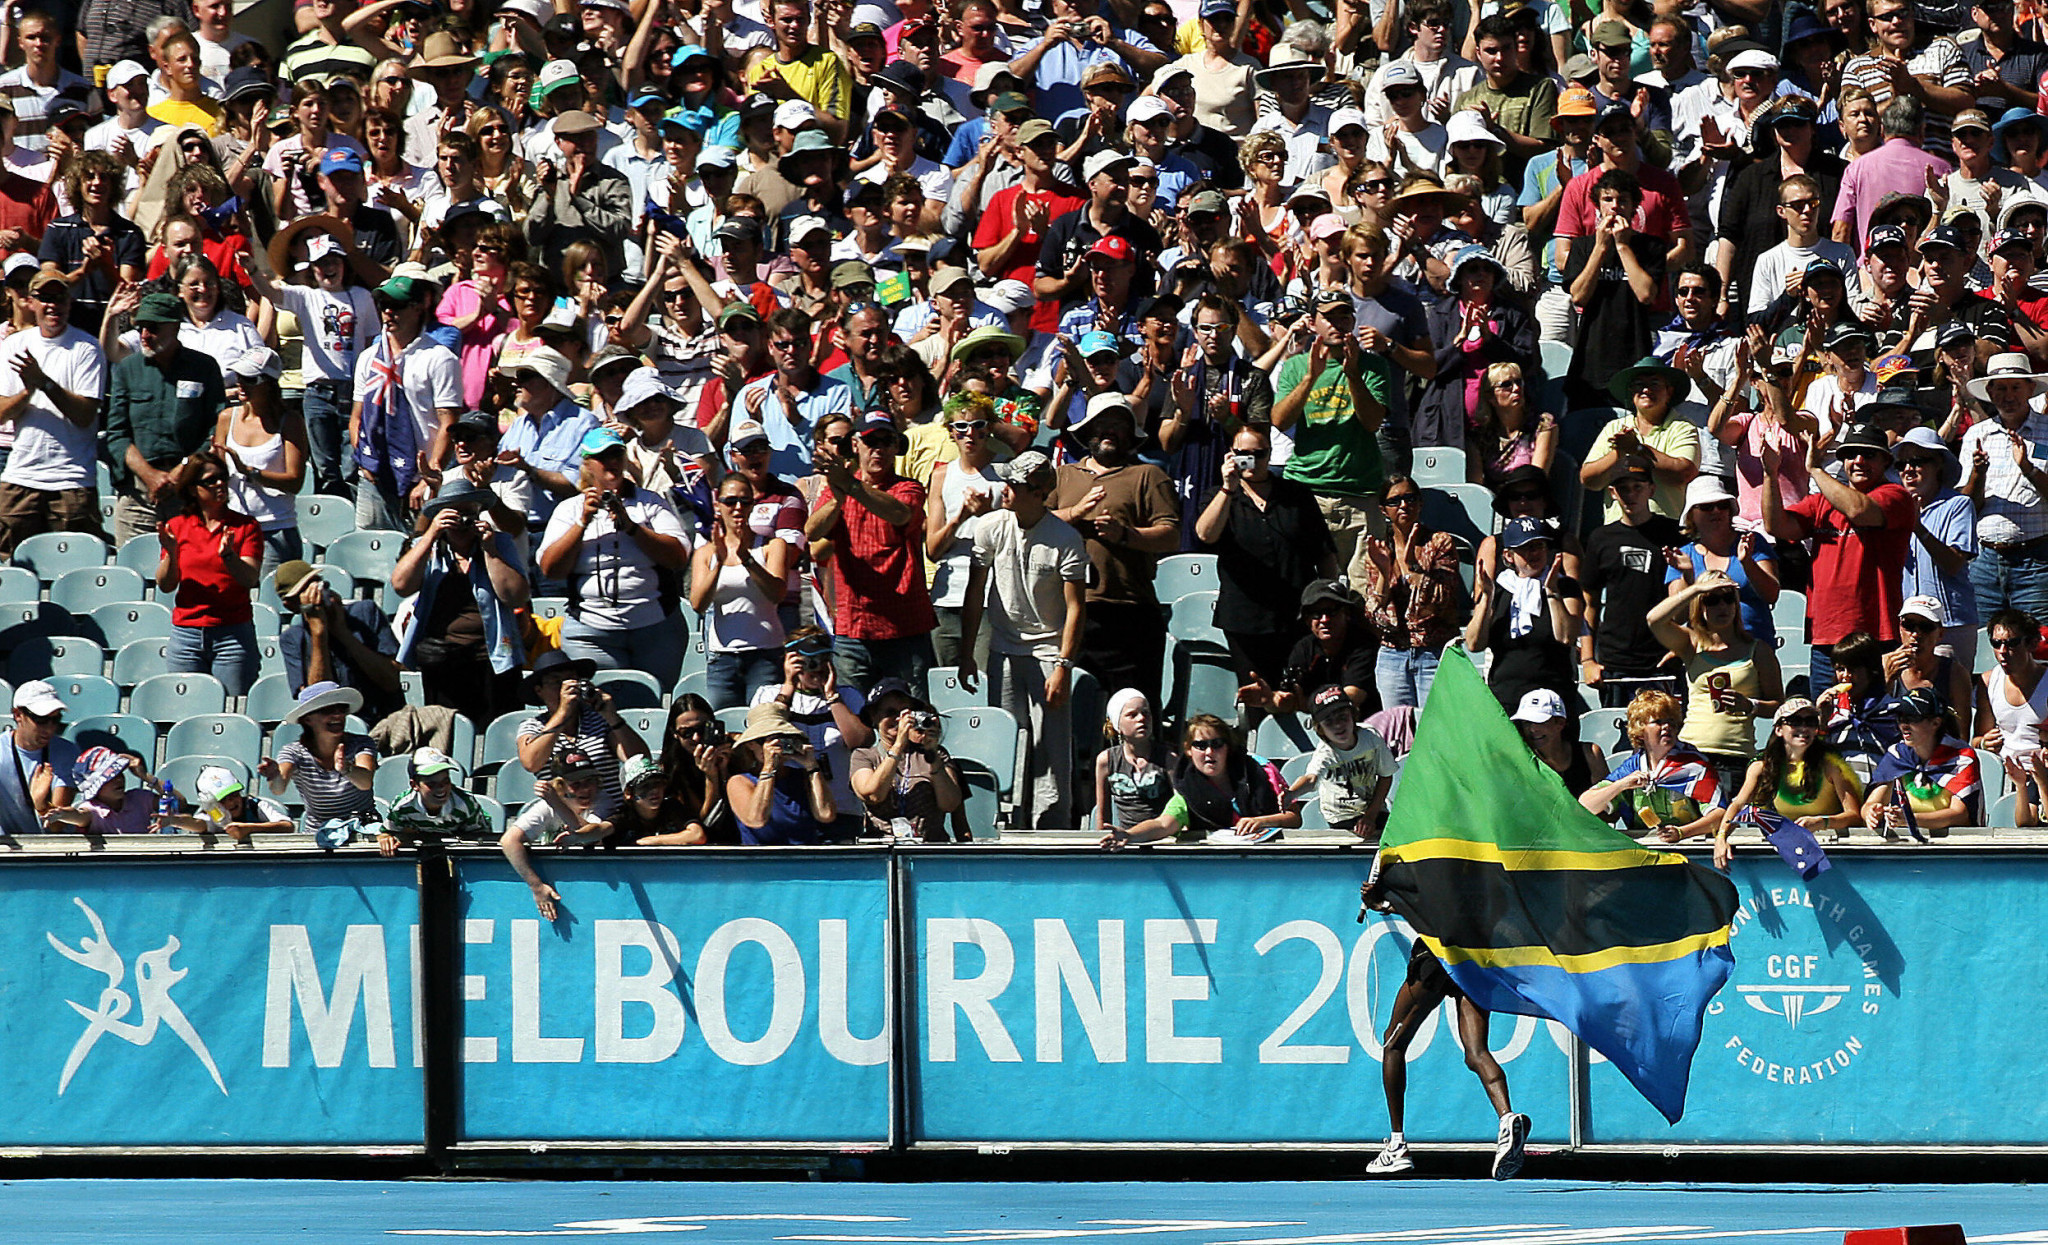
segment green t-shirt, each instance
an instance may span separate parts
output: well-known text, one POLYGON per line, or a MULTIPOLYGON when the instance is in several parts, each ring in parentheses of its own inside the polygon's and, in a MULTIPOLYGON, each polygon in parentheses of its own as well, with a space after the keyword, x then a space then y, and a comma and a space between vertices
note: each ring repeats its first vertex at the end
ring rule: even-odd
MULTIPOLYGON (((1370 495, 1384 486, 1384 466, 1375 434, 1358 421, 1341 360, 1331 360, 1313 383, 1302 414, 1293 427, 1294 452, 1282 471, 1286 478, 1303 484, 1320 495, 1370 495)), ((1394 381, 1391 365, 1383 356, 1362 352, 1359 356, 1365 392, 1384 405, 1391 405, 1394 381)), ((1274 385, 1276 400, 1290 394, 1302 383, 1308 367, 1306 353, 1292 355, 1282 364, 1274 385)))

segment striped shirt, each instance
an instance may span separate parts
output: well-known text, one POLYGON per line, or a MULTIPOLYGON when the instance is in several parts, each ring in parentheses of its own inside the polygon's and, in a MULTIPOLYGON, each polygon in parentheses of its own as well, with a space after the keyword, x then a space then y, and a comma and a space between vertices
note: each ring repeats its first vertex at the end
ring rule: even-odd
MULTIPOLYGON (((597 766, 601 791, 592 811, 600 819, 611 818, 622 802, 619 760, 612 742, 611 729, 599 711, 586 705, 575 732, 555 735, 550 755, 555 756, 572 749, 582 750, 597 766)), ((530 739, 545 732, 548 714, 527 719, 518 726, 517 737, 521 740, 530 739)))
MULTIPOLYGON (((301 739, 288 744, 276 757, 280 765, 288 764, 293 767, 291 779, 305 804, 304 824, 309 830, 335 819, 359 818, 367 822, 378 818, 373 792, 357 788, 345 772, 330 768, 328 763, 316 758, 301 739)), ((364 753, 376 755, 376 747, 370 736, 350 733, 342 737, 346 754, 350 760, 364 753)))
POLYGON ((79 75, 60 68, 55 85, 42 86, 32 81, 25 65, 0 75, 0 95, 6 95, 16 117, 15 146, 30 151, 41 151, 47 149, 49 124, 48 113, 60 96, 84 109, 90 84, 79 75))
POLYGON ((187 0, 87 0, 79 18, 78 29, 86 41, 82 59, 85 66, 113 65, 125 59, 134 60, 147 65, 152 63, 145 30, 152 20, 163 15, 178 16, 191 30, 196 24, 187 0))
MULTIPOLYGON (((1907 69, 1913 76, 1943 87, 1971 88, 1973 80, 1972 73, 1954 39, 1939 35, 1907 61, 1907 69)), ((1850 57, 1841 70, 1841 87, 1859 86, 1870 92, 1880 112, 1894 95, 1884 58, 1872 53, 1850 57)), ((1925 131, 1921 146, 1924 151, 1951 160, 1950 115, 1930 107, 1925 112, 1925 131)))

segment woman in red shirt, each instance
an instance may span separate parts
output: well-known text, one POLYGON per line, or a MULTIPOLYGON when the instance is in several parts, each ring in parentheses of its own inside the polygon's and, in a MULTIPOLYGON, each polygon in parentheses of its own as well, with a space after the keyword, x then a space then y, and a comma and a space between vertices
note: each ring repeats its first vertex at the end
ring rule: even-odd
POLYGON ((175 594, 172 635, 167 653, 166 670, 176 673, 209 673, 220 679, 230 695, 245 695, 258 674, 259 656, 251 609, 251 591, 258 585, 263 551, 261 528, 252 518, 228 508, 228 472, 219 456, 203 452, 188 459, 178 493, 185 511, 161 523, 159 534, 161 550, 156 579, 160 593, 175 594))

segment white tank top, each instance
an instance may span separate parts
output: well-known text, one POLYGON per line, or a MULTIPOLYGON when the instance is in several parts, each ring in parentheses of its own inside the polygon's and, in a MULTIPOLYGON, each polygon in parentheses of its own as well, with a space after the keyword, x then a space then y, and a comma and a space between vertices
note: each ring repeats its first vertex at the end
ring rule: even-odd
MULTIPOLYGON (((936 571, 930 590, 932 603, 935 607, 960 608, 964 603, 967 583, 971 568, 974 522, 970 521, 957 526, 952 540, 936 563, 936 571)), ((947 466, 941 489, 943 512, 948 521, 959 515, 968 495, 977 492, 986 494, 992 503, 999 503, 1002 484, 991 465, 982 467, 979 474, 970 474, 958 459, 947 466)))
POLYGON ((234 441, 234 424, 230 425, 227 447, 235 461, 230 485, 232 506, 256 520, 263 531, 277 531, 296 526, 296 504, 291 494, 254 482, 247 473, 280 469, 283 465, 285 445, 281 432, 253 445, 244 445, 234 441))
POLYGON ((1999 754, 2010 757, 2042 747, 2040 729, 2044 719, 2048 719, 2048 675, 2043 676, 2024 705, 2013 706, 2008 699, 2009 681, 2003 670, 1994 666, 1986 675, 1988 696, 1995 723, 2004 736, 2004 742, 1999 754))
POLYGON ((738 564, 728 563, 720 567, 706 617, 706 651, 725 652, 748 650, 781 649, 786 638, 778 609, 779 601, 768 600, 746 570, 738 564))

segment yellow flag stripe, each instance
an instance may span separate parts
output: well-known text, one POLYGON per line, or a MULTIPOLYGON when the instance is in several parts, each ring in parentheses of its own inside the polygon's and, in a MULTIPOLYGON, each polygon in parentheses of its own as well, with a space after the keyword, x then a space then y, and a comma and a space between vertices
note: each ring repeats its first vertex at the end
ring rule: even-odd
POLYGON ((1661 963, 1729 943, 1729 928, 1724 928, 1664 943, 1645 946, 1621 946, 1581 955, 1563 955, 1541 946, 1493 948, 1452 948, 1427 935, 1420 936, 1429 950, 1446 964, 1471 963, 1488 968, 1508 968, 1538 966, 1554 967, 1571 973, 1588 973, 1630 964, 1661 963))
POLYGON ((1432 838, 1383 849, 1383 863, 1401 862, 1416 863, 1433 859, 1452 858, 1499 864, 1508 869, 1536 871, 1561 870, 1618 870, 1658 866, 1679 866, 1687 862, 1680 854, 1636 848, 1596 852, 1504 849, 1495 843, 1453 838, 1432 838))

